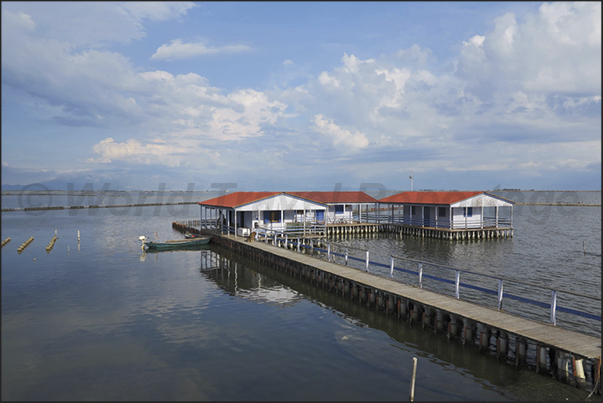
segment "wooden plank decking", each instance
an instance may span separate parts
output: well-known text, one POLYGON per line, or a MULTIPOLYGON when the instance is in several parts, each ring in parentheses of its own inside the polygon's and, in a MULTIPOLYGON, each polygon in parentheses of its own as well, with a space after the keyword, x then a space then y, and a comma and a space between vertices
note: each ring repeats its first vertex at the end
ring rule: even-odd
MULTIPOLYGON (((512 334, 559 349, 584 358, 601 357, 601 339, 544 323, 531 320, 491 308, 480 306, 476 304, 401 283, 381 276, 329 262, 262 242, 246 243, 243 237, 237 237, 236 242, 240 242, 296 262, 315 267, 320 270, 392 294, 399 295, 435 309, 439 309, 512 334)), ((232 236, 227 237, 234 241, 236 237, 232 236)))

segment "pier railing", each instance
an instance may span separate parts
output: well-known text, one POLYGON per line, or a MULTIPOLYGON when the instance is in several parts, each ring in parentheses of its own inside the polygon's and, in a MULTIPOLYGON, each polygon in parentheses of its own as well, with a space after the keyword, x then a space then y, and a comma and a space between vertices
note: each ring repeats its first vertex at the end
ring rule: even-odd
POLYGON ((437 220, 433 217, 428 218, 416 217, 412 218, 407 216, 406 217, 395 214, 390 214, 386 211, 378 211, 374 212, 363 213, 359 218, 360 222, 375 223, 389 223, 400 224, 419 227, 445 228, 452 229, 462 229, 467 228, 471 229, 488 228, 513 228, 513 221, 507 217, 485 216, 481 218, 469 218, 465 221, 464 219, 450 221, 450 218, 441 218, 437 220))
MULTIPOLYGON (((388 264, 370 260, 370 250, 328 241, 324 238, 308 238, 292 235, 284 231, 280 232, 274 231, 269 237, 266 233, 262 236, 256 235, 256 240, 295 250, 299 252, 310 253, 317 258, 362 270, 434 292, 450 295, 456 298, 503 310, 503 302, 507 306, 510 300, 522 303, 521 307, 508 308, 504 311, 557 326, 559 321, 558 312, 591 321, 601 322, 601 314, 560 306, 558 302, 586 307, 585 300, 590 300, 593 307, 591 311, 596 312, 595 303, 598 307, 602 303, 600 297, 549 287, 499 275, 486 274, 470 270, 451 267, 425 261, 390 255, 388 264), (533 306, 545 309, 537 310, 528 306, 533 306)), ((580 326, 569 317, 563 320, 563 327, 580 326)))

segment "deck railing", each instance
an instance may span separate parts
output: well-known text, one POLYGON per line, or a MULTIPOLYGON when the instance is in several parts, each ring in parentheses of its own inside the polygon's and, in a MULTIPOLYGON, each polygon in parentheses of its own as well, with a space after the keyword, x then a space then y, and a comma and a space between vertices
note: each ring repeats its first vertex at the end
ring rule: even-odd
MULTIPOLYGON (((389 264, 370 260, 370 250, 320 239, 292 236, 284 231, 274 233, 269 236, 257 236, 256 240, 271 243, 275 245, 290 248, 299 252, 305 251, 318 258, 368 272, 404 283, 472 302, 498 309, 503 311, 503 302, 511 300, 545 309, 548 318, 543 321, 543 312, 530 309, 513 307, 505 309, 505 311, 535 320, 547 322, 557 327, 559 321, 558 312, 600 323, 601 317, 594 304, 601 305, 601 297, 540 285, 503 276, 486 274, 442 265, 430 262, 391 255, 389 264), (560 299, 565 303, 590 308, 590 312, 559 305, 560 299), (592 301, 588 307, 584 303, 586 299, 592 301), (355 268, 352 262, 357 262, 355 268), (539 295, 541 300, 536 300, 539 295), (512 293, 506 290, 511 289, 512 293)), ((568 317, 562 320, 563 327, 581 327, 583 322, 573 320, 568 317)))

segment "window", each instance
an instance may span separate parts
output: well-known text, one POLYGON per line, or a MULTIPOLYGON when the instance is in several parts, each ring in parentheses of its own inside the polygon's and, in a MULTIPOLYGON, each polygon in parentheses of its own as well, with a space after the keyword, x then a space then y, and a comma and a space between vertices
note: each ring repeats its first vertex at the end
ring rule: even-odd
POLYGON ((344 205, 336 205, 334 206, 335 208, 335 214, 340 213, 340 214, 344 212, 344 205))
POLYGON ((438 217, 446 217, 446 207, 438 207, 438 217))
POLYGON ((463 212, 463 216, 466 217, 472 217, 472 207, 465 207, 463 212))
POLYGON ((264 223, 271 223, 269 222, 276 223, 281 222, 281 212, 279 211, 264 211, 264 223))
POLYGON ((416 211, 415 207, 417 206, 411 206, 411 215, 415 215, 416 213, 416 211))

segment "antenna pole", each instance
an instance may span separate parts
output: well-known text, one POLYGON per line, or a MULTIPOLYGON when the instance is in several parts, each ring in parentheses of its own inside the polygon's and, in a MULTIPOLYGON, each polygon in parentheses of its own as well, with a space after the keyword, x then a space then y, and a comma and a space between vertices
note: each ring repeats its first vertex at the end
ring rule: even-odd
POLYGON ((411 191, 413 191, 413 171, 411 171, 411 175, 409 177, 411 181, 411 191))

